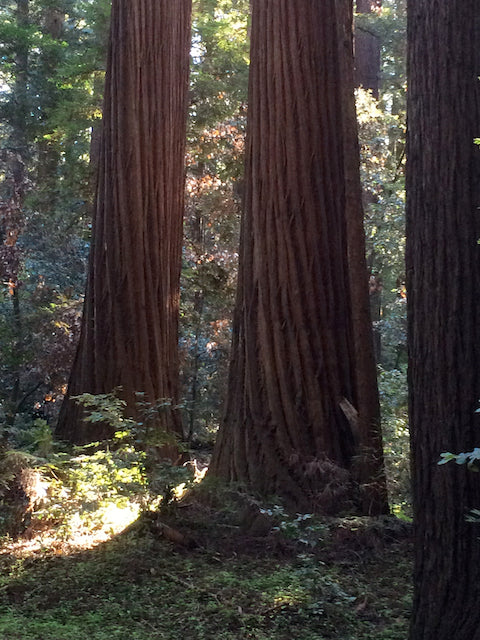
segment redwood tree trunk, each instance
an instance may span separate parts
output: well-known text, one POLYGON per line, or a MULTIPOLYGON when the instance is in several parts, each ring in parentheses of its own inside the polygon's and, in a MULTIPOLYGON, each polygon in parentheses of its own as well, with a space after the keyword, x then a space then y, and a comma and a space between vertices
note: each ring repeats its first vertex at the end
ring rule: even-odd
POLYGON ((465 520, 469 510, 480 507, 480 476, 458 465, 437 466, 441 452, 470 451, 480 443, 480 414, 475 413, 480 395, 480 248, 476 242, 480 237, 480 153, 472 141, 480 133, 480 94, 478 77, 480 73, 480 7, 477 0, 451 0, 437 4, 427 0, 409 0, 409 55, 407 199, 407 274, 409 317, 409 355, 410 417, 412 440, 416 563, 414 607, 410 639, 418 640, 478 640, 480 636, 480 609, 479 605, 480 527, 465 520))
MULTIPOLYGON (((105 393, 120 385, 131 414, 135 414, 135 392, 143 392, 151 403, 160 398, 178 399, 178 371, 177 338, 183 207, 185 127, 187 104, 191 0, 113 0, 109 52, 104 105, 104 120, 91 254, 81 338, 69 385, 69 395, 63 405, 58 427, 59 436, 77 442, 85 442, 106 435, 81 422, 81 413, 70 397, 84 392, 105 393)), ((181 433, 179 413, 172 410, 162 414, 162 428, 181 433)))
POLYGON ((351 0, 337 0, 340 12, 338 19, 340 54, 340 73, 343 90, 342 98, 345 181, 345 212, 347 223, 347 234, 349 273, 355 360, 355 384, 357 391, 358 428, 357 449, 354 467, 356 476, 364 488, 362 510, 366 513, 382 513, 388 510, 386 491, 380 411, 369 285, 369 273, 367 268, 362 185, 359 172, 360 155, 354 88, 353 33, 353 15, 351 0))
POLYGON ((213 475, 244 482, 260 493, 281 495, 293 509, 331 512, 357 509, 362 502, 362 487, 355 475, 353 460, 359 451, 358 390, 355 366, 355 334, 351 309, 346 216, 344 123, 342 109, 343 92, 339 79, 341 63, 337 26, 337 1, 253 0, 245 208, 242 224, 239 277, 228 394, 224 421, 216 445, 211 466, 213 475))

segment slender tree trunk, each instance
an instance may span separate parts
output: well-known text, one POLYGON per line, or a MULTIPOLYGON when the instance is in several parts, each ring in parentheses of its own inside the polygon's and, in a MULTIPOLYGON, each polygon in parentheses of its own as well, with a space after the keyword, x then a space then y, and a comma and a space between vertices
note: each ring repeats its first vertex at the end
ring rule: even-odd
POLYGON ((188 442, 191 443, 195 429, 195 424, 198 411, 199 388, 200 356, 200 344, 203 314, 204 298, 202 290, 195 292, 194 306, 193 309, 195 320, 195 330, 193 350, 190 390, 190 404, 188 434, 188 442))
POLYGON ((347 234, 351 303, 355 358, 355 384, 357 391, 358 431, 357 451, 354 468, 358 480, 364 488, 362 509, 366 513, 383 513, 388 511, 380 418, 380 409, 369 293, 369 276, 367 268, 362 187, 360 177, 360 151, 358 141, 358 130, 354 91, 353 34, 353 19, 352 4, 350 0, 337 0, 340 13, 338 21, 340 52, 340 75, 342 83, 343 129, 345 173, 345 212, 347 223, 347 234))
MULTIPOLYGON (((354 83, 356 87, 361 87, 372 92, 373 96, 378 100, 380 89, 381 59, 381 41, 377 34, 364 29, 357 25, 355 29, 354 46, 354 83)), ((381 319, 381 280, 372 274, 372 270, 369 268, 370 316, 372 323, 378 323, 381 319)), ((382 0, 356 0, 356 13, 361 14, 370 14, 380 9, 382 5, 382 0)), ((374 328, 374 346, 375 359, 378 364, 381 359, 381 333, 378 328, 374 328)), ((376 199, 364 191, 362 195, 362 201, 366 206, 376 199)))
MULTIPOLYGON (((371 91, 374 97, 378 99, 379 95, 380 74, 381 62, 381 44, 378 35, 372 31, 358 26, 355 31, 355 85, 371 91)), ((382 0, 357 0, 356 5, 356 9, 357 13, 369 14, 380 8, 382 4, 382 0)))
POLYGON ((333 513, 360 508, 364 502, 354 463, 361 438, 356 408, 359 400, 355 360, 355 335, 350 299, 350 285, 346 228, 345 149, 340 54, 335 0, 312 3, 308 0, 253 0, 245 206, 241 234, 239 279, 226 413, 213 456, 211 474, 246 483, 256 491, 282 496, 292 508, 333 513))
POLYGON ((58 197, 58 182, 57 173, 60 160, 60 153, 57 145, 49 136, 54 132, 48 129, 48 122, 52 112, 58 105, 58 90, 54 81, 61 58, 60 48, 52 46, 51 41, 60 41, 63 34, 65 18, 65 12, 60 1, 55 6, 49 5, 44 9, 42 17, 42 31, 47 40, 47 45, 43 50, 40 60, 44 86, 42 94, 42 117, 43 125, 47 128, 40 137, 37 144, 38 157, 36 178, 38 195, 36 207, 43 212, 48 213, 55 209, 58 197))
POLYGON ((480 443, 480 414, 475 413, 480 395, 480 248, 476 242, 480 237, 480 153, 472 141, 480 133, 480 7, 477 0, 452 0, 436 3, 426 0, 409 0, 409 56, 407 198, 407 277, 409 316, 409 359, 410 419, 412 439, 415 537, 414 607, 410 638, 417 640, 478 640, 480 636, 479 578, 480 552, 480 527, 465 520, 469 510, 480 507, 480 477, 463 466, 451 465, 438 467, 437 462, 442 452, 470 451, 480 443))
POLYGON ((375 10, 382 6, 382 0, 356 0, 356 11, 359 13, 370 13, 375 10))
MULTIPOLYGON (((185 127, 187 104, 191 1, 185 0, 113 0, 109 58, 107 67, 103 134, 89 272, 81 337, 69 384, 69 396, 63 404, 58 427, 59 436, 77 442, 84 442, 106 435, 104 431, 97 432, 81 421, 81 413, 70 397, 84 392, 105 393, 121 385, 130 413, 135 414, 135 392, 145 392, 145 399, 154 402, 161 397, 178 401, 178 362, 177 343, 183 207, 185 127)), ((161 416, 161 429, 181 434, 182 428, 179 413, 172 409, 161 416)))
POLYGON ((10 156, 8 164, 19 199, 23 198, 25 186, 25 164, 28 150, 27 135, 28 101, 28 56, 29 52, 27 40, 24 31, 29 27, 29 0, 17 0, 15 14, 17 27, 21 34, 16 44, 14 80, 14 92, 15 108, 12 113, 11 124, 11 133, 9 139, 9 147, 13 152, 10 156))

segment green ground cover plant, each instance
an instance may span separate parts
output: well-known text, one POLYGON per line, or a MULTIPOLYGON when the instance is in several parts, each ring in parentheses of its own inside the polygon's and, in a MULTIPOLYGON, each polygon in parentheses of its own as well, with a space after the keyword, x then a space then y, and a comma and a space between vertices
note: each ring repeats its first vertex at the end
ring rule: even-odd
POLYGON ((180 636, 198 640, 281 640, 321 640, 332 638, 347 640, 403 640, 406 636, 410 603, 410 546, 408 530, 395 518, 300 519, 277 510, 266 533, 254 535, 242 507, 227 500, 222 508, 188 497, 167 514, 141 518, 123 533, 89 550, 76 550, 66 545, 29 551, 24 546, 5 541, 0 557, 0 637, 4 640, 75 640, 86 637, 96 640, 118 638, 174 640, 180 636), (167 527, 183 536, 173 543, 163 533, 167 527))

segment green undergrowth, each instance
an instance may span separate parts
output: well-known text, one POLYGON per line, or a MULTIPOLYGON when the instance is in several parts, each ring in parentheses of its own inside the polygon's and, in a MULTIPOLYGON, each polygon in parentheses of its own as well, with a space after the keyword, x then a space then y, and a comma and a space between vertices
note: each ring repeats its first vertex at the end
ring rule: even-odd
POLYGON ((62 555, 44 550, 33 553, 15 553, 6 545, 0 557, 0 640, 112 640, 177 640, 182 637, 194 640, 325 640, 405 640, 410 602, 410 541, 392 517, 376 520, 363 518, 322 520, 293 518, 287 523, 285 518, 260 536, 253 536, 232 513, 214 511, 207 505, 191 503, 175 507, 173 514, 161 514, 162 524, 143 518, 123 533, 91 550, 62 555), (177 544, 166 538, 165 527, 180 534, 177 544))

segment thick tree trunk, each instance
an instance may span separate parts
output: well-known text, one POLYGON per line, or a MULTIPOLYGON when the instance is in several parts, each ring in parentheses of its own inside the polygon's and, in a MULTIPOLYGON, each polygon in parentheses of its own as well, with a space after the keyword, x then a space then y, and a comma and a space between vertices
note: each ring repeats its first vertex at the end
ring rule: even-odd
POLYGON ((477 0, 452 0, 435 4, 427 0, 410 0, 408 4, 409 18, 409 55, 407 199, 407 275, 409 318, 409 355, 410 415, 412 438, 416 564, 414 606, 410 640, 476 640, 480 638, 479 576, 480 554, 480 526, 465 521, 469 510, 480 507, 480 477, 463 466, 449 465, 440 467, 436 464, 442 452, 470 451, 480 443, 480 414, 475 413, 480 395, 480 248, 476 242, 480 237, 480 153, 472 141, 480 133, 480 7, 477 0))
POLYGON ((362 502, 361 487, 354 475, 354 460, 361 437, 358 430, 358 391, 355 370, 355 335, 352 318, 346 232, 344 132, 342 114, 343 93, 339 80, 340 66, 336 0, 312 3, 308 0, 257 0, 253 2, 245 206, 241 234, 239 280, 228 394, 224 421, 216 444, 210 472, 227 480, 242 481, 263 494, 278 494, 294 509, 330 512, 357 510, 362 502))
MULTIPOLYGON (((135 415, 135 392, 145 392, 145 399, 154 402, 161 397, 178 401, 178 367, 177 338, 183 207, 185 127, 187 104, 191 1, 185 0, 114 0, 112 9, 110 45, 104 107, 104 123, 90 264, 81 337, 69 385, 69 396, 63 404, 58 427, 59 436, 77 442, 84 442, 104 436, 81 421, 81 413, 70 397, 84 392, 105 393, 120 385, 131 413, 135 415)), ((171 409, 162 415, 160 428, 180 434, 182 425, 177 411, 171 409)))

